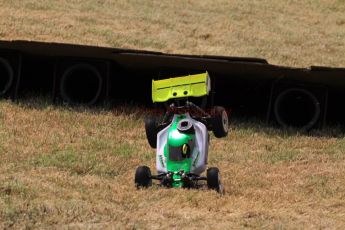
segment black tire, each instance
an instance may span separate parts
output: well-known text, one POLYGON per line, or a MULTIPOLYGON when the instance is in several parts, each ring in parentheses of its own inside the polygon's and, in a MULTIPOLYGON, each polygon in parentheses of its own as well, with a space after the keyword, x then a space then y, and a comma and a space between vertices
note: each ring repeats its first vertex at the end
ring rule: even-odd
POLYGON ((0 84, 0 96, 4 96, 10 89, 14 80, 14 76, 13 69, 9 62, 5 59, 0 57, 0 77, 1 75, 0 84))
POLYGON ((221 183, 220 173, 218 168, 214 167, 212 167, 207 170, 207 185, 209 189, 211 189, 215 190, 220 193, 224 193, 223 187, 221 183))
POLYGON ((81 63, 72 66, 66 69, 61 78, 60 83, 60 93, 63 100, 69 104, 74 105, 82 104, 90 106, 96 103, 100 97, 102 91, 103 79, 101 74, 97 68, 91 64, 81 63))
POLYGON ((156 148, 157 144, 157 137, 158 129, 157 118, 155 117, 150 116, 150 117, 145 118, 145 126, 146 136, 149 144, 152 148, 156 148))
POLYGON ((289 88, 279 94, 274 104, 274 113, 277 123, 283 127, 283 128, 294 127, 302 131, 308 131, 314 127, 318 122, 320 118, 321 112, 321 108, 320 103, 316 96, 308 90, 301 88, 289 88))
POLYGON ((152 185, 152 181, 150 168, 146 166, 139 166, 136 171, 135 176, 135 184, 137 188, 146 188, 152 185))
POLYGON ((211 117, 212 115, 212 127, 215 137, 219 138, 226 137, 228 133, 229 128, 229 124, 228 117, 226 110, 222 107, 218 106, 215 106, 212 110, 211 117))

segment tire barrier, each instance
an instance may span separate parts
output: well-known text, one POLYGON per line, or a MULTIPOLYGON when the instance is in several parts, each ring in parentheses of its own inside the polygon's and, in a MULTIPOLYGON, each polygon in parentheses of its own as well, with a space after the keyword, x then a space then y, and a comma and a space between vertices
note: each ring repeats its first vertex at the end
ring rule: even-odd
POLYGON ((14 75, 12 67, 6 59, 0 57, 0 96, 4 96, 10 89, 13 83, 14 79, 14 75))
POLYGON ((60 83, 60 90, 61 96, 64 101, 69 104, 75 104, 92 105, 96 103, 100 96, 102 90, 103 80, 100 72, 93 66, 89 64, 77 64, 66 69, 62 76, 60 83))
POLYGON ((276 99, 274 105, 274 114, 275 118, 279 125, 285 128, 288 127, 293 127, 297 128, 302 131, 307 131, 314 127, 317 123, 320 117, 321 110, 319 101, 314 94, 309 91, 305 89, 299 88, 289 88, 279 94, 276 99))
POLYGON ((345 96, 345 68, 337 67, 312 66, 305 68, 272 65, 263 59, 251 58, 196 55, 171 54, 141 50, 134 50, 114 48, 29 41, 0 41, 0 97, 7 97, 14 100, 27 97, 46 95, 52 98, 54 103, 75 105, 79 104, 90 106, 97 104, 116 106, 127 103, 152 107, 150 91, 153 78, 163 78, 208 71, 211 77, 214 91, 205 101, 198 98, 191 100, 206 107, 216 104, 221 104, 233 111, 233 116, 260 119, 264 119, 268 122, 272 121, 283 127, 293 126, 300 130, 307 130, 313 128, 321 128, 327 124, 345 126, 345 109, 343 103, 345 96))

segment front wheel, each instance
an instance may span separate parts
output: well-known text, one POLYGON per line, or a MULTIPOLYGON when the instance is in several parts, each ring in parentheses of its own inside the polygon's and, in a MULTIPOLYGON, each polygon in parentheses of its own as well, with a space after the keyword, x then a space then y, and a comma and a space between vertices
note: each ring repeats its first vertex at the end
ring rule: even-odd
POLYGON ((146 188, 152 185, 152 181, 150 168, 146 166, 139 166, 136 171, 135 176, 135 184, 137 188, 146 188))
POLYGON ((211 112, 212 118, 212 127, 215 137, 219 138, 226 137, 228 133, 229 128, 229 124, 228 117, 226 110, 222 107, 218 106, 215 106, 212 110, 212 114, 211 112))
POLYGON ((220 193, 223 194, 224 192, 223 185, 222 187, 221 181, 219 169, 215 167, 212 167, 207 170, 207 185, 209 189, 211 189, 215 190, 220 193))

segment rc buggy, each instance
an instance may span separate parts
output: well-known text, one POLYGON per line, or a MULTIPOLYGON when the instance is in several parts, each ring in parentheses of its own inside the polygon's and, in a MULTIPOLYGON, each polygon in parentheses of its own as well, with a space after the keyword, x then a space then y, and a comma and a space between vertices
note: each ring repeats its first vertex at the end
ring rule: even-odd
POLYGON ((205 73, 173 78, 152 81, 152 99, 154 103, 165 103, 166 111, 162 117, 152 116, 145 119, 145 125, 146 135, 149 143, 152 148, 156 148, 156 161, 157 175, 152 175, 149 167, 145 166, 138 167, 135 173, 135 184, 138 188, 151 186, 153 179, 159 181, 161 185, 169 187, 183 187, 187 188, 198 187, 201 180, 205 180, 209 189, 213 189, 221 193, 224 191, 221 182, 219 169, 215 167, 207 168, 208 151, 210 138, 209 131, 213 131, 215 137, 219 138, 227 136, 228 132, 228 116, 226 110, 222 107, 217 106, 212 108, 209 113, 191 101, 196 98, 206 97, 210 94, 211 86, 210 78, 207 72, 205 73), (200 175, 207 169, 206 175, 207 176, 200 175))

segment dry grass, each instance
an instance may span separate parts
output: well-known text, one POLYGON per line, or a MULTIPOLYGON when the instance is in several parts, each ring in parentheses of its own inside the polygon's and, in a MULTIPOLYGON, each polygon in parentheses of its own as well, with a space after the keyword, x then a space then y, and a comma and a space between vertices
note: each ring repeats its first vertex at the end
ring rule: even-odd
POLYGON ((5 101, 0 101, 0 228, 63 228, 102 229, 106 228, 139 229, 187 228, 192 229, 240 229, 245 228, 278 229, 342 229, 345 225, 345 151, 345 138, 332 136, 341 132, 330 129, 322 133, 315 131, 312 136, 280 131, 257 124, 237 121, 233 126, 232 134, 224 139, 216 139, 212 136, 209 160, 209 164, 220 168, 227 193, 224 197, 207 190, 166 189, 155 186, 147 190, 136 191, 133 179, 135 168, 139 165, 149 165, 154 171, 154 150, 149 148, 144 133, 141 110, 125 108, 109 111, 96 109, 53 107, 41 100, 33 103, 24 102, 18 105, 5 101))
POLYGON ((71 1, 63 0, 58 1, 44 0, 0 0, 0 39, 24 39, 98 45, 102 46, 136 48, 176 53, 211 54, 241 56, 250 56, 267 58, 271 63, 284 65, 299 66, 321 65, 340 66, 345 66, 345 17, 344 13, 345 7, 344 0, 317 1, 304 0, 298 1, 277 1, 269 0, 257 1, 247 0, 241 1, 229 0, 205 0, 201 1, 191 0, 185 1, 179 0, 172 2, 167 0, 157 1, 119 0, 115 1, 107 0, 75 0, 71 1))
MULTIPOLYGON (((241 229, 245 228, 276 229, 343 229, 345 225, 345 140, 337 128, 330 128, 322 133, 316 132, 309 136, 275 130, 259 124, 235 121, 231 135, 225 139, 212 139, 209 160, 210 165, 220 168, 227 193, 224 197, 207 190, 164 189, 156 187, 141 191, 135 190, 133 182, 133 174, 138 165, 145 164, 154 169, 154 150, 150 149, 145 139, 141 110, 125 108, 114 111, 93 110, 82 108, 70 109, 63 107, 53 107, 43 100, 36 102, 26 102, 19 105, 0 100, 0 228, 43 228, 102 229, 106 228, 145 229, 179 228, 202 229, 241 229)), ((297 66, 320 65, 345 66, 345 21, 343 0, 321 1, 220 1, 145 1, 75 0, 71 1, 27 0, 0 0, 0 39, 24 39, 146 49, 177 53, 211 54, 266 57, 271 63, 297 66)))

